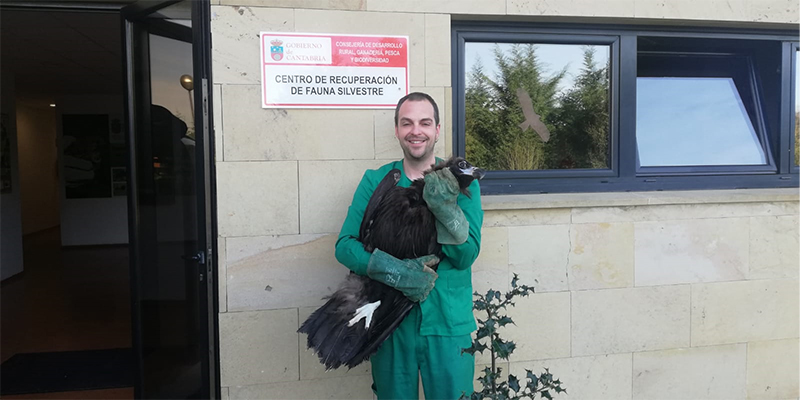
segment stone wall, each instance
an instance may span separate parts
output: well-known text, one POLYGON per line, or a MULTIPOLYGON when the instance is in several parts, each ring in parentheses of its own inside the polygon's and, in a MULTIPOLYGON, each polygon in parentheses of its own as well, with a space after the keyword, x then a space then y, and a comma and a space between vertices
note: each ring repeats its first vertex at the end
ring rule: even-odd
MULTIPOLYGON (((796 190, 757 190, 518 196, 484 196, 486 214, 481 254, 472 269, 475 290, 505 289, 514 272, 538 291, 510 311, 518 324, 507 332, 519 344, 509 367, 512 372, 547 367, 566 384, 570 399, 723 398, 798 398, 798 195, 796 190)), ((272 31, 402 35, 410 36, 410 89, 430 92, 441 106, 443 140, 437 147, 439 157, 451 153, 450 23, 455 18, 527 19, 541 21, 602 17, 596 21, 649 23, 664 19, 695 23, 765 26, 798 22, 797 0, 608 0, 521 1, 517 0, 215 0, 212 9, 214 98, 219 238, 221 384, 224 398, 354 398, 372 398, 368 365, 349 371, 325 371, 295 330, 348 273, 333 259, 333 244, 362 171, 403 156, 393 136, 393 111, 260 109, 259 31, 272 31)))

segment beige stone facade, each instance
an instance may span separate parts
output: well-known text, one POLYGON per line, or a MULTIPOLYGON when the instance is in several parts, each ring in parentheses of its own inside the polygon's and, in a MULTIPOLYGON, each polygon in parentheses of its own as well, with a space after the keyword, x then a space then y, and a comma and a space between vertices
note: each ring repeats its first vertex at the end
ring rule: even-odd
MULTIPOLYGON (((519 344, 507 369, 513 373, 546 367, 568 387, 569 399, 788 399, 799 398, 798 219, 798 190, 761 190, 484 196, 485 219, 481 254, 472 269, 475 290, 507 289, 513 272, 537 288, 537 294, 518 302, 511 314, 518 324, 506 333, 519 344)), ((411 89, 430 92, 440 105, 444 138, 438 147, 439 156, 450 154, 452 110, 450 28, 452 20, 584 21, 591 16, 596 22, 713 25, 798 28, 798 0, 214 0, 212 8, 213 59, 219 240, 221 385, 224 399, 371 399, 369 365, 349 371, 325 372, 296 331, 300 323, 333 291, 348 271, 334 260, 333 245, 361 173, 402 156, 393 135, 392 111, 371 110, 269 110, 260 108, 259 31, 408 35, 411 89)), ((479 365, 489 360, 479 355, 479 365)))

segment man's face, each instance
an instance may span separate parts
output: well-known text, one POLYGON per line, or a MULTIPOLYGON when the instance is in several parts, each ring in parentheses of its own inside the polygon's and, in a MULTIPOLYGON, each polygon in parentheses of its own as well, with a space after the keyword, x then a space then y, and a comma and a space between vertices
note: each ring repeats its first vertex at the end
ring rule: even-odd
POLYGON ((434 116, 434 110, 432 105, 427 101, 405 101, 401 106, 398 112, 398 122, 395 130, 395 134, 403 150, 405 158, 424 161, 433 155, 434 147, 435 143, 439 136, 440 126, 435 123, 434 116))

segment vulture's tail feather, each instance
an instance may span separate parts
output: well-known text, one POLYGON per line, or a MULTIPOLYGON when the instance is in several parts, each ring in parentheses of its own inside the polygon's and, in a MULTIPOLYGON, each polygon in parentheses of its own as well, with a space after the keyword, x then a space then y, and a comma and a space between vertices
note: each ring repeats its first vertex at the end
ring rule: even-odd
POLYGON ((349 368, 353 368, 371 357, 378 350, 380 346, 394 331, 410 312, 414 304, 400 292, 393 289, 388 289, 382 299, 385 303, 380 307, 369 331, 368 337, 359 350, 349 359, 345 363, 349 368))
POLYGON ((364 296, 364 285, 368 283, 368 278, 350 274, 340 289, 336 291, 324 305, 317 310, 303 323, 298 331, 308 335, 307 342, 308 347, 313 349, 327 369, 333 369, 338 368, 362 348, 367 339, 366 318, 351 323, 359 308, 369 302, 364 296))

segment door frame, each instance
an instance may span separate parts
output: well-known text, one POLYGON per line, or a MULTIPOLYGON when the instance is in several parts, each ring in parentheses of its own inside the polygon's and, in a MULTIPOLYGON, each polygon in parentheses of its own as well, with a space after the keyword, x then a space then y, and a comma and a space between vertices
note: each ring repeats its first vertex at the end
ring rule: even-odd
MULTIPOLYGON (((192 31, 194 82, 198 90, 194 90, 195 127, 196 143, 200 156, 196 157, 198 210, 205 210, 198 214, 198 240, 206 245, 203 252, 205 276, 201 299, 205 304, 208 318, 201 318, 202 340, 208 344, 207 356, 202 358, 202 372, 207 398, 221 399, 218 317, 219 313, 218 288, 218 256, 216 252, 218 231, 217 225, 216 176, 214 161, 215 148, 214 137, 211 45, 210 0, 192 0, 192 31)), ((0 4, 0 10, 97 12, 112 13, 119 15, 122 21, 120 35, 125 33, 125 19, 122 14, 125 7, 135 3, 140 5, 139 11, 144 12, 165 2, 161 0, 132 0, 128 3, 68 3, 50 0, 42 1, 25 0, 21 1, 5 0, 0 4)), ((134 248, 135 237, 130 235, 130 231, 139 223, 130 209, 132 196, 129 186, 128 199, 129 248, 134 248)), ((129 48, 128 43, 121 43, 121 49, 125 55, 122 60, 123 81, 128 83, 128 72, 129 48)), ((137 360, 135 371, 135 394, 141 390, 141 360, 137 360)), ((128 181, 134 178, 130 162, 135 154, 134 142, 129 142, 128 181)), ((130 128, 127 84, 124 93, 125 125, 130 128)), ((140 327, 132 325, 132 337, 134 348, 141 343, 136 343, 140 327)), ((137 311, 131 298, 132 318, 137 311)), ((132 284, 133 286, 133 258, 131 261, 132 284)), ((181 0, 166 0, 173 5, 181 0)), ((133 134, 129 128, 128 141, 133 134)), ((136 287, 132 286, 132 296, 136 287)))
MULTIPOLYGON (((200 341, 208 350, 201 355, 202 397, 217 399, 221 397, 218 325, 218 258, 215 250, 217 246, 216 193, 214 160, 213 121, 211 90, 211 55, 210 0, 190 0, 192 25, 191 32, 194 88, 193 92, 196 158, 195 162, 196 180, 197 238, 198 246, 196 250, 200 281, 198 297, 200 312, 198 320, 200 341)), ((149 60, 134 60, 132 42, 127 40, 123 45, 125 56, 123 62, 125 74, 125 101, 129 146, 129 182, 137 182, 137 147, 137 138, 135 131, 137 102, 140 110, 149 114, 149 99, 139 99, 136 92, 128 93, 142 77, 136 75, 145 69, 138 69, 134 62, 149 62, 149 60)), ((137 304, 139 283, 137 254, 142 244, 138 236, 142 214, 136 203, 138 195, 135 184, 129 186, 129 240, 131 251, 131 274, 132 318, 134 322, 141 321, 141 312, 137 304)), ((141 0, 120 8, 123 38, 141 34, 134 26, 132 21, 184 0, 141 0)), ((134 323, 132 336, 135 356, 135 397, 140 398, 143 385, 141 325, 134 323)))

